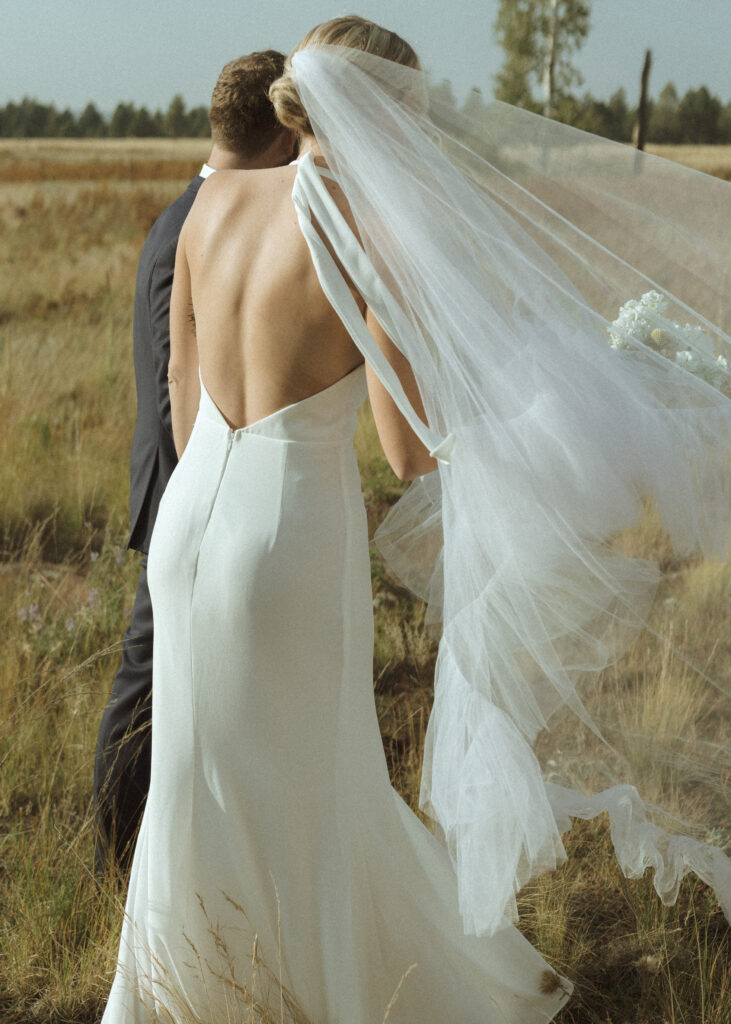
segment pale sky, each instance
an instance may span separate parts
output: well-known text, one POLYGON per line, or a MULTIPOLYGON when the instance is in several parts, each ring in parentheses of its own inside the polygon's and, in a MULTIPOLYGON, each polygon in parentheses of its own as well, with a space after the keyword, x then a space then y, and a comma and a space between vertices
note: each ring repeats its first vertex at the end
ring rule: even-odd
MULTIPOLYGON (((502 62, 502 50, 494 43, 493 26, 498 0, 360 0, 356 3, 315 0, 206 0, 197 4, 184 0, 0 0, 0 105, 27 95, 79 111, 89 99, 109 113, 120 99, 153 108, 166 107, 173 95, 180 91, 189 106, 207 104, 218 72, 225 62, 248 51, 273 47, 286 52, 316 23, 344 13, 358 13, 399 32, 413 45, 435 81, 449 77, 460 100, 476 84, 488 98, 492 93, 493 76, 502 62)), ((653 49, 651 91, 655 96, 667 81, 674 80, 681 94, 688 88, 706 85, 725 102, 731 99, 731 0, 593 0, 590 36, 575 60, 585 79, 583 88, 605 100, 622 84, 634 100, 646 47, 653 49)))

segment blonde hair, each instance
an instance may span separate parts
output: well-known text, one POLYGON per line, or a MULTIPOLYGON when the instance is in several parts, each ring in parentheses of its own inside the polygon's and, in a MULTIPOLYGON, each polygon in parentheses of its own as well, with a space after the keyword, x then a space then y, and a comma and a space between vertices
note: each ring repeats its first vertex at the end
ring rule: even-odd
POLYGON ((268 97, 270 85, 284 72, 285 56, 274 49, 250 54, 231 61, 224 66, 214 87, 209 112, 212 136, 213 140, 225 149, 251 157, 263 152, 283 130, 268 97))
POLYGON ((270 87, 269 96, 279 121, 284 127, 293 129, 299 134, 313 134, 313 130, 297 90, 291 66, 291 60, 295 53, 308 47, 320 45, 340 45, 363 51, 411 68, 419 68, 418 58, 411 45, 395 33, 356 15, 350 15, 331 19, 313 28, 293 50, 285 62, 284 72, 270 87))

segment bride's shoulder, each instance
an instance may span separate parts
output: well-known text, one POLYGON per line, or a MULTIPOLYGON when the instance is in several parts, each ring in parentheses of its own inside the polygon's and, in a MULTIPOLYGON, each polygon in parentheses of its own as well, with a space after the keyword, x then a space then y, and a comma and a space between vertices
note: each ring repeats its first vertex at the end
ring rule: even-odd
POLYGON ((283 167, 263 170, 220 170, 208 176, 200 187, 188 219, 191 225, 227 217, 233 212, 246 207, 251 203, 277 190, 285 192, 291 189, 295 168, 283 167))
POLYGON ((315 165, 320 171, 319 177, 320 187, 328 192, 332 200, 346 221, 352 232, 359 238, 357 225, 345 193, 338 179, 332 173, 323 159, 319 158, 315 160, 315 165))
POLYGON ((245 170, 221 170, 211 175, 202 183, 194 204, 194 209, 206 210, 207 215, 215 214, 217 209, 226 210, 237 205, 266 197, 271 197, 277 193, 290 194, 295 174, 295 167, 285 166, 276 168, 245 170))

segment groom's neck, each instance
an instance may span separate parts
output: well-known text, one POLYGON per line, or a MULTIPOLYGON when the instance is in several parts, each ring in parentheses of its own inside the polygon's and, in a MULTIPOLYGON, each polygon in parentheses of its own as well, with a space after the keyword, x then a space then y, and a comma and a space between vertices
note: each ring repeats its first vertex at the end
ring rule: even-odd
POLYGON ((293 132, 289 130, 282 130, 270 144, 262 150, 254 154, 245 154, 225 148, 219 143, 214 141, 207 164, 215 170, 226 170, 235 169, 250 170, 275 167, 289 163, 295 154, 295 137, 293 132))
POLYGON ((243 154, 226 149, 215 143, 214 142, 210 155, 206 161, 207 164, 215 170, 248 169, 249 165, 249 159, 243 154))

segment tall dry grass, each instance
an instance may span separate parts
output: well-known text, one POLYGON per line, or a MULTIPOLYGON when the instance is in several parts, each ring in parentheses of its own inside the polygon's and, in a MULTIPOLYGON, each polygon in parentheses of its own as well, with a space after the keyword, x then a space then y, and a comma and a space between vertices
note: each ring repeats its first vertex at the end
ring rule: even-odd
POLYGON ((725 180, 731 180, 731 145, 679 145, 650 143, 645 147, 648 152, 685 165, 708 174, 719 177, 725 180))
MULTIPOLYGON (((99 1020, 113 973, 122 914, 122 884, 111 878, 101 885, 92 877, 91 780, 96 730, 114 673, 136 582, 137 557, 125 551, 128 452, 134 415, 131 328, 133 284, 140 245, 156 213, 180 191, 186 180, 94 183, 58 180, 41 186, 18 172, 17 179, 0 187, 0 631, 0 1018, 6 1024, 88 1024, 99 1020)), ((662 907, 648 879, 629 882, 617 869, 604 821, 578 823, 568 838, 569 863, 521 893, 522 929, 556 968, 576 982, 575 997, 558 1018, 564 1024, 729 1024, 729 929, 705 886, 687 879, 675 908, 662 907)), ((417 809, 419 769, 431 696, 435 646, 422 630, 423 608, 390 579, 374 552, 376 638, 375 690, 385 749, 394 784, 410 805, 417 809)), ((722 647, 731 576, 718 566, 672 562, 650 518, 642 527, 671 571, 657 604, 657 631, 681 636, 691 658, 717 676, 728 672, 731 653, 722 647)), ((632 689, 645 699, 626 703, 627 736, 640 727, 672 734, 697 699, 691 672, 651 637, 644 637, 620 666, 605 673, 601 687, 621 702, 632 689)), ((402 489, 378 455, 372 421, 363 414, 357 441, 372 528, 402 489)), ((82 162, 73 146, 0 144, 0 165, 29 166, 42 151, 43 159, 73 167, 82 162)), ((296 1019, 296 1008, 254 995, 236 1010, 236 1019, 260 1023, 296 1019)), ((84 157, 120 167, 124 145, 87 148, 84 157)), ((192 155, 172 147, 163 154, 169 168, 192 155)), ((157 146, 133 154, 140 162, 163 159, 157 146)))
POLYGON ((209 153, 210 145, 206 139, 173 140, 167 139, 107 139, 103 140, 73 139, 61 140, 37 139, 17 140, 0 138, 0 182, 11 183, 33 182, 45 184, 51 181, 87 181, 91 180, 126 181, 173 180, 191 178, 209 153))

